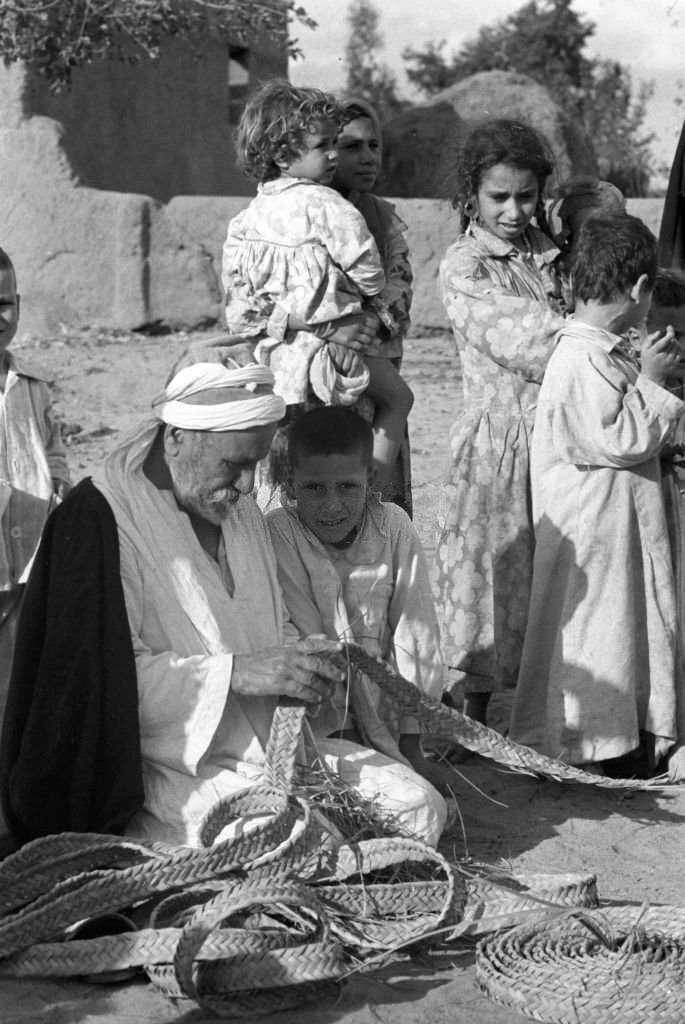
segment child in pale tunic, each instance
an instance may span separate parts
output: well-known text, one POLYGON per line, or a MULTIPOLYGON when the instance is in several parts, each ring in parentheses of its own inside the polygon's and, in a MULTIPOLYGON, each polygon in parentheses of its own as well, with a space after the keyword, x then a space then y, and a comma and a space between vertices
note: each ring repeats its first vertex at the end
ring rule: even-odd
POLYGON ((657 272, 656 240, 643 223, 635 217, 594 215, 581 228, 572 266, 576 315, 560 332, 540 390, 532 444, 531 471, 536 544, 530 610, 510 729, 511 739, 573 764, 595 764, 615 775, 619 757, 622 775, 635 762, 642 743, 643 770, 649 770, 676 744, 681 730, 682 671, 678 655, 674 579, 662 488, 660 455, 685 411, 685 404, 665 387, 667 378, 679 369, 679 350, 671 329, 646 336, 644 328, 657 272), (643 335, 639 363, 625 333, 636 330, 643 335))
MULTIPOLYGON (((48 514, 58 497, 63 497, 69 488, 69 473, 58 427, 53 418, 48 386, 44 377, 7 351, 16 334, 19 318, 20 297, 17 291, 14 267, 8 255, 0 248, 0 724, 4 714, 15 642, 17 621, 25 582, 48 514)), ((3 824, 0 814, 0 832, 3 824)))
POLYGON ((305 402, 311 390, 325 404, 353 404, 365 391, 378 406, 374 422, 374 464, 379 488, 387 482, 399 451, 413 399, 409 388, 375 342, 363 343, 361 355, 331 339, 331 324, 362 313, 369 322, 395 324, 380 295, 386 283, 378 247, 362 215, 331 186, 336 169, 338 132, 346 116, 332 97, 315 89, 298 89, 283 80, 266 83, 247 103, 237 134, 238 162, 242 169, 259 182, 257 194, 247 208, 231 220, 223 249, 222 280, 226 295, 226 323, 231 334, 254 338, 256 359, 270 366, 276 378, 276 390, 290 407, 305 402))
MULTIPOLYGON (((295 504, 272 511, 266 517, 277 560, 278 573, 290 619, 305 636, 312 633, 359 643, 371 655, 386 661, 423 692, 439 701, 443 688, 443 670, 438 629, 427 566, 418 536, 406 513, 393 503, 382 503, 369 488, 372 436, 368 423, 352 411, 336 408, 322 408, 305 413, 294 425, 289 437, 290 476, 288 491, 295 504)), ((340 736, 375 748, 401 763, 407 763, 434 786, 441 789, 447 777, 440 767, 425 757, 421 745, 419 720, 398 715, 376 692, 360 708, 349 695, 341 691, 315 722, 317 736, 340 736)))

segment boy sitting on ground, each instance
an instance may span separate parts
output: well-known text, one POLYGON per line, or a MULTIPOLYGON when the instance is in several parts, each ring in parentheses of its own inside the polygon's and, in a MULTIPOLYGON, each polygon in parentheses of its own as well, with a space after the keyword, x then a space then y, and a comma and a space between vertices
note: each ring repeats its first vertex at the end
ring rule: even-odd
MULTIPOLYGON (((290 470, 287 493, 293 504, 270 512, 266 517, 278 563, 278 574, 291 620, 303 635, 318 634, 357 643, 373 656, 380 657, 429 697, 440 700, 444 684, 438 627, 425 557, 415 530, 406 513, 394 504, 384 504, 370 489, 372 467, 373 433, 368 423, 352 411, 338 407, 322 407, 306 413, 291 428, 288 451, 290 470)), ((320 713, 327 718, 316 720, 317 735, 335 735, 368 745, 405 763, 443 792, 451 773, 426 758, 422 750, 419 720, 406 717, 401 719, 379 692, 361 714, 343 691, 320 713)))

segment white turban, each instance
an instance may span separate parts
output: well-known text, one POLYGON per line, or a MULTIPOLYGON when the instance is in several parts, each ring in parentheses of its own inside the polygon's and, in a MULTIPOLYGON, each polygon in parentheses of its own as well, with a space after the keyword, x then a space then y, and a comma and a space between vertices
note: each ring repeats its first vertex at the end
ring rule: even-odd
POLYGON ((228 368, 219 363, 201 362, 181 369, 151 404, 156 417, 166 423, 183 429, 220 432, 234 430, 244 430, 278 422, 285 415, 286 407, 283 399, 272 392, 256 394, 258 386, 273 388, 274 376, 269 368, 254 363, 241 367, 228 368), (232 401, 202 405, 189 403, 185 400, 194 395, 224 388, 236 389, 240 397, 232 401))

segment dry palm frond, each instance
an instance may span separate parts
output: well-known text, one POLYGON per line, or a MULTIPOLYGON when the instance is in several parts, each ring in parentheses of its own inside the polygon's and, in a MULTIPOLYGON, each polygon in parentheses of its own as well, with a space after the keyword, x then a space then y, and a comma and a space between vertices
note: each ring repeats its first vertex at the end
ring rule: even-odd
POLYGON ((363 797, 337 773, 319 761, 297 773, 293 793, 301 797, 323 816, 323 828, 329 826, 334 836, 348 842, 399 835, 400 830, 394 818, 383 815, 374 801, 363 797))

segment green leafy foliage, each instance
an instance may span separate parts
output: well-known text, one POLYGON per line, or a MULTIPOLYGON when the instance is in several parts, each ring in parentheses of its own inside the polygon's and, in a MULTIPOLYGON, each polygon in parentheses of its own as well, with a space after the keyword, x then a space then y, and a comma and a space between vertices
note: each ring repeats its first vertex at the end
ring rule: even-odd
POLYGON ((478 72, 500 69, 526 74, 545 87, 569 118, 583 127, 593 142, 602 174, 629 195, 644 195, 654 163, 649 147, 654 136, 644 133, 645 107, 653 88, 651 83, 641 83, 635 91, 629 70, 619 62, 589 57, 585 50, 596 29, 594 23, 580 16, 572 7, 572 0, 530 0, 512 14, 494 25, 482 27, 477 36, 448 58, 444 54, 445 41, 428 43, 422 48, 407 48, 403 53, 410 82, 428 96, 478 72))
POLYGON ((380 17, 378 10, 370 0, 353 0, 348 9, 347 19, 349 28, 345 54, 345 64, 347 72, 346 93, 363 98, 374 106, 382 120, 392 116, 408 105, 398 97, 395 76, 386 65, 378 60, 377 54, 384 44, 379 28, 380 17))
POLYGON ((289 22, 294 20, 310 27, 316 26, 305 10, 292 0, 256 2, 252 0, 3 0, 0 4, 0 53, 6 64, 24 60, 45 77, 53 88, 58 89, 68 84, 75 69, 105 57, 131 63, 158 58, 163 37, 180 36, 193 41, 201 33, 209 31, 240 45, 247 45, 262 34, 286 44, 293 57, 298 53, 297 42, 289 36, 289 22))

